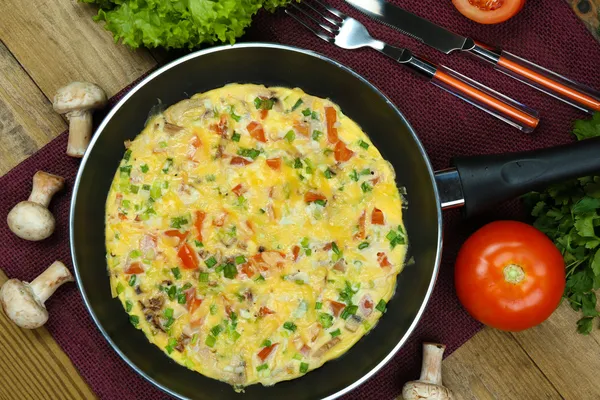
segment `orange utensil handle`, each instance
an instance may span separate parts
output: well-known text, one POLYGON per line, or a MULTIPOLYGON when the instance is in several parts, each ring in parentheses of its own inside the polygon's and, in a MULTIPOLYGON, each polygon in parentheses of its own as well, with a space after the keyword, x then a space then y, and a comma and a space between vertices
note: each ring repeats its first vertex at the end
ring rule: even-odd
POLYGON ((439 66, 436 71, 431 81, 435 85, 449 92, 475 106, 487 112, 521 130, 528 133, 533 131, 539 123, 538 113, 534 110, 514 100, 444 66, 439 66))
POLYGON ((510 76, 586 112, 593 113, 600 110, 600 93, 590 88, 578 83, 547 69, 512 54, 506 51, 502 51, 499 59, 496 64, 496 68, 510 76))

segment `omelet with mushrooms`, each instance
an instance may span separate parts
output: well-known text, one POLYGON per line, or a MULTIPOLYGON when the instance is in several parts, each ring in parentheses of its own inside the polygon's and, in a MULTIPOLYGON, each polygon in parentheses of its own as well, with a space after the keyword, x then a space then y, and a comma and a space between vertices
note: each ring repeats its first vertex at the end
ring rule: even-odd
POLYGON ((396 277, 403 267, 407 241, 402 220, 403 199, 396 186, 394 171, 362 130, 331 101, 308 95, 299 89, 233 84, 179 102, 149 120, 144 130, 129 143, 115 176, 106 203, 106 235, 107 261, 113 295, 121 300, 132 324, 143 331, 149 340, 177 362, 208 377, 228 382, 238 389, 257 383, 268 385, 298 377, 343 354, 377 323, 395 289, 396 277))

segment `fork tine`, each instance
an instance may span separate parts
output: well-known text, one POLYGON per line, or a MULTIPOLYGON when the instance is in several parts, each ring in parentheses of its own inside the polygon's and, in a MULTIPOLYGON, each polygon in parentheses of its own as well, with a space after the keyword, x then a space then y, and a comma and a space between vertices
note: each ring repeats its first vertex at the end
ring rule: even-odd
POLYGON ((324 8, 332 14, 343 20, 343 19, 347 18, 347 15, 336 9, 318 0, 313 0, 314 2, 318 4, 322 7, 324 8))
MULTIPOLYGON (((323 18, 331 24, 337 27, 341 27, 342 21, 338 21, 331 18, 327 15, 324 14, 324 13, 313 6, 308 1, 304 0, 302 4, 303 4, 308 7, 321 17, 323 18)), ((323 4, 317 1, 315 2, 319 4, 324 8, 327 9, 327 7, 323 4)))
POLYGON ((335 31, 333 27, 328 26, 315 18, 308 12, 297 4, 292 4, 293 7, 297 10, 301 12, 302 14, 320 27, 333 35, 337 34, 337 28, 336 26, 335 31))
POLYGON ((288 7, 285 11, 286 15, 287 14, 310 31, 322 39, 326 41, 331 43, 335 40, 330 36, 323 32, 321 32, 316 30, 308 24, 304 22, 302 18, 291 12, 288 7))

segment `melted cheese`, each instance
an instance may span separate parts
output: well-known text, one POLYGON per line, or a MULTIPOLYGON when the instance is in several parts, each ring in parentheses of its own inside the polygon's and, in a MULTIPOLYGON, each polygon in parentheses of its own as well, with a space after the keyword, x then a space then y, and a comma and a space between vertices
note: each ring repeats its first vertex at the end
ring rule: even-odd
POLYGON ((149 121, 145 129, 131 142, 114 180, 106 204, 106 233, 107 259, 112 291, 122 302, 133 324, 175 361, 209 377, 225 381, 238 388, 257 383, 268 385, 297 377, 344 353, 376 324, 387 302, 393 294, 397 275, 402 270, 406 249, 402 218, 402 203, 392 168, 357 125, 328 100, 312 97, 297 89, 232 84, 182 101, 149 121), (344 147, 352 152, 344 155, 337 150, 344 147))

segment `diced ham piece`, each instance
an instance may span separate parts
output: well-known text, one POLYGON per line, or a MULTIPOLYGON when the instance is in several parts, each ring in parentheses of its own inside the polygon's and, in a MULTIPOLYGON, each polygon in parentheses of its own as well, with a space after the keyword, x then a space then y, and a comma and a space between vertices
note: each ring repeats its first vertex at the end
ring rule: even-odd
POLYGON ((363 211, 360 217, 359 218, 358 225, 359 229, 357 233, 355 234, 354 238, 357 239, 364 239, 366 234, 365 224, 366 218, 366 211, 363 211))
POLYGON ((333 313, 337 318, 339 316, 341 312, 346 306, 344 303, 342 303, 335 301, 331 301, 330 299, 330 306, 333 313))
POLYGON ((134 263, 130 263, 124 271, 124 273, 129 275, 145 273, 141 263, 139 262, 132 262, 134 263))
POLYGON ((330 340, 323 345, 317 350, 313 353, 313 357, 318 358, 322 356, 341 341, 341 338, 338 336, 330 340))
POLYGON ((259 310, 259 317, 263 317, 267 315, 270 315, 275 313, 274 311, 265 306, 261 306, 259 310))
POLYGON ((214 217, 213 220, 213 225, 218 227, 222 227, 224 224, 227 214, 226 212, 221 212, 221 213, 214 217))
POLYGON ((378 262, 381 267, 389 267, 393 265, 389 262, 389 261, 386 254, 383 252, 378 252, 377 254, 377 258, 378 262))
POLYGON ((145 256, 147 255, 149 251, 153 251, 156 249, 157 245, 157 238, 155 235, 151 234, 145 234, 140 240, 140 249, 144 255, 145 256))
POLYGON ((343 258, 339 260, 334 264, 333 269, 342 273, 346 271, 346 264, 344 259, 343 258))
POLYGON ((362 298, 359 304, 359 313, 365 317, 367 317, 372 313, 374 306, 373 300, 369 294, 365 294, 362 298))
POLYGON ((296 121, 293 126, 295 131, 304 136, 309 136, 310 130, 309 124, 297 121, 296 121))

